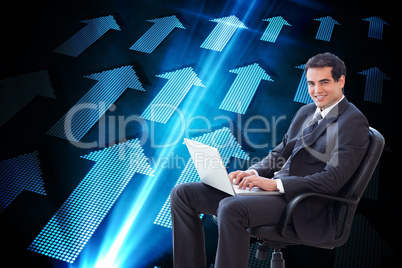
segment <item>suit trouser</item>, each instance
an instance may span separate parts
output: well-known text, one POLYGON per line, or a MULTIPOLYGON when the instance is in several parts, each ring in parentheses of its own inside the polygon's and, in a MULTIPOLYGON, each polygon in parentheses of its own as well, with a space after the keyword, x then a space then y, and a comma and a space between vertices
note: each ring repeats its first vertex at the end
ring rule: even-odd
POLYGON ((174 265, 176 268, 187 267, 206 267, 206 259, 204 238, 203 223, 199 216, 201 214, 218 215, 218 228, 219 234, 217 251, 215 263, 215 267, 220 268, 245 268, 248 266, 250 238, 246 228, 264 225, 274 225, 278 224, 282 213, 286 205, 286 202, 283 196, 232 196, 199 182, 179 184, 171 191, 171 208, 173 228, 173 239, 174 265))

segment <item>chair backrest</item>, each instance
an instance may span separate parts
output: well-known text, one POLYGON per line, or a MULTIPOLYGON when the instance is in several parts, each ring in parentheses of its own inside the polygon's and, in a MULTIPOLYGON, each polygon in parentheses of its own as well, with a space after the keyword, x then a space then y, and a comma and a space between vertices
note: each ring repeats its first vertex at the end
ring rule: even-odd
POLYGON ((384 137, 376 130, 370 127, 369 134, 369 145, 365 154, 362 160, 354 174, 340 192, 339 196, 351 200, 355 200, 355 203, 347 205, 343 204, 335 207, 335 213, 337 220, 337 237, 333 244, 335 246, 339 246, 345 243, 349 236, 356 208, 360 199, 362 196, 373 174, 382 153, 385 142, 384 137))
POLYGON ((385 142, 384 137, 375 129, 370 127, 369 132, 369 145, 365 154, 361 162, 351 178, 341 191, 341 197, 359 200, 363 194, 373 174, 382 153, 385 142))

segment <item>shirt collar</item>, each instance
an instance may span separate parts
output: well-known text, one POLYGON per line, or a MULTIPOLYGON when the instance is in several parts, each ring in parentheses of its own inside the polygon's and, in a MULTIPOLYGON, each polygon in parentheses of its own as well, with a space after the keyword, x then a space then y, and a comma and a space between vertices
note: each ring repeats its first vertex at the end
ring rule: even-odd
POLYGON ((335 106, 345 98, 345 96, 341 96, 343 97, 338 101, 329 107, 325 109, 322 112, 321 110, 318 106, 316 109, 315 114, 320 113, 321 113, 322 118, 324 118, 335 106))

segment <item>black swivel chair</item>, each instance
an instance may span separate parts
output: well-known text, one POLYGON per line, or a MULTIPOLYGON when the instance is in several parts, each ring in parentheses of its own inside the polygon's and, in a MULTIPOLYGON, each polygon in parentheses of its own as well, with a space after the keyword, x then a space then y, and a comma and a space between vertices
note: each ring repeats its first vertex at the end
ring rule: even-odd
POLYGON ((280 250, 284 248, 288 245, 306 245, 320 248, 331 249, 343 245, 348 239, 352 225, 353 218, 358 204, 363 193, 372 176, 383 150, 384 144, 384 137, 376 130, 370 127, 370 141, 368 149, 357 170, 348 182, 343 188, 338 196, 333 196, 315 193, 304 193, 299 195, 289 202, 283 214, 279 225, 271 226, 262 226, 248 229, 250 235, 263 241, 259 246, 256 254, 256 258, 263 260, 267 257, 269 247, 273 248, 271 263, 271 268, 285 268, 285 263, 280 250), (304 242, 299 238, 290 224, 291 217, 294 210, 300 202, 311 197, 316 197, 333 200, 333 205, 338 219, 337 232, 335 240, 322 244, 313 244, 304 242))

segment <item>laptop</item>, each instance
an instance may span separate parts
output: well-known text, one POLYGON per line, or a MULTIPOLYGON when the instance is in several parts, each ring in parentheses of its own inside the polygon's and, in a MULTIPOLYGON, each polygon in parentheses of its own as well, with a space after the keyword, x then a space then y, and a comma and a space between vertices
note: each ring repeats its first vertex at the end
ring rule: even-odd
POLYGON ((240 189, 230 181, 228 173, 217 148, 212 147, 189 139, 184 139, 194 164, 202 182, 208 185, 234 196, 243 195, 282 195, 277 191, 266 191, 257 187, 253 187, 252 190, 248 189, 240 189))

